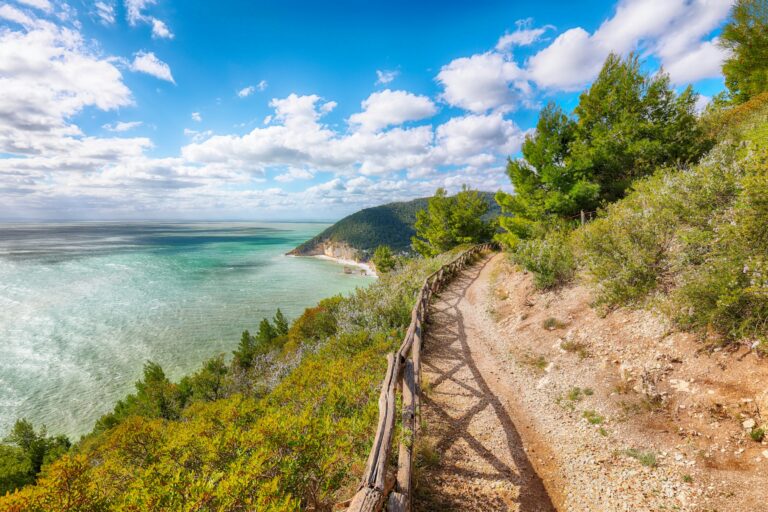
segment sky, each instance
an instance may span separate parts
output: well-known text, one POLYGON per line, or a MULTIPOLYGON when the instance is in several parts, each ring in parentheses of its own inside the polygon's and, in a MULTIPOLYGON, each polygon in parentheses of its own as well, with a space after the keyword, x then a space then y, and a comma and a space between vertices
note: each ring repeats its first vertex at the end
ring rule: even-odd
POLYGON ((648 73, 665 70, 678 91, 691 84, 700 95, 699 107, 724 88, 720 68, 727 54, 718 44, 718 35, 727 18, 733 0, 506 1, 296 0, 205 1, 201 0, 0 0, 0 220, 333 220, 368 206, 432 195, 439 186, 455 192, 464 184, 483 190, 513 190, 504 171, 506 159, 519 157, 522 142, 535 126, 539 110, 552 100, 570 112, 610 52, 639 54, 648 73))

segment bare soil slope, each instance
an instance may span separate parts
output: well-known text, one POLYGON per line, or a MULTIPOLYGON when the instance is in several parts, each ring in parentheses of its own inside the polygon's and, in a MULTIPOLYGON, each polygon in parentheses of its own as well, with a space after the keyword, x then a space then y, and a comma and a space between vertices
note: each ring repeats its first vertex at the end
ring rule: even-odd
POLYGON ((427 444, 441 458, 419 469, 416 510, 516 510, 611 511, 731 511, 764 510, 768 501, 768 445, 750 439, 750 429, 768 422, 768 365, 747 349, 707 352, 691 335, 672 331, 660 318, 646 311, 619 310, 602 318, 590 306, 589 290, 577 285, 556 292, 540 293, 533 288, 531 277, 514 269, 501 254, 474 267, 450 286, 435 303, 424 351, 425 392, 423 411, 427 444))

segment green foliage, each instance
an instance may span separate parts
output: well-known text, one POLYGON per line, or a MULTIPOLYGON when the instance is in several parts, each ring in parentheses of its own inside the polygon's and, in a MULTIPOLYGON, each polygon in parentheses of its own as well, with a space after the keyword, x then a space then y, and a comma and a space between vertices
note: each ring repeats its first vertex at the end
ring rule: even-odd
POLYGON ((730 21, 723 29, 720 38, 721 45, 729 51, 730 55, 723 65, 723 74, 732 99, 738 103, 742 103, 759 94, 768 91, 768 2, 764 0, 738 0, 732 8, 730 21))
POLYGON ((515 189, 515 194, 497 193, 496 198, 503 211, 514 215, 500 218, 500 225, 507 231, 498 238, 509 247, 515 248, 519 240, 539 237, 556 218, 572 220, 582 211, 595 210, 598 206, 621 198, 634 179, 650 174, 661 164, 695 162, 707 148, 695 114, 696 95, 689 86, 682 94, 676 95, 666 74, 649 75, 642 72, 637 56, 631 55, 624 60, 612 53, 607 59, 598 77, 589 89, 582 94, 572 118, 552 103, 542 110, 535 134, 527 137, 522 149, 523 160, 509 160, 507 172, 515 189))
POLYGON ((765 436, 765 429, 763 428, 753 428, 750 432, 750 437, 753 441, 758 442, 762 442, 765 436))
POLYGON ((396 264, 396 260, 390 247, 386 245, 381 245, 376 248, 373 255, 372 260, 377 272, 382 273, 388 272, 394 269, 396 264))
POLYGON ((229 367, 225 362, 223 353, 204 362, 200 370, 190 376, 185 377, 180 381, 179 386, 181 398, 181 402, 185 404, 191 401, 212 401, 225 397, 227 390, 227 378, 229 367))
POLYGON ((278 308, 275 315, 273 319, 274 329, 277 336, 287 336, 289 328, 289 323, 285 316, 283 315, 282 311, 278 308))
MULTIPOLYGON (((420 198, 407 202, 396 202, 361 210, 342 219, 315 237, 295 249, 292 254, 309 254, 324 241, 342 242, 359 251, 361 257, 370 256, 378 245, 387 245, 396 253, 411 252, 411 238, 417 233, 414 227, 417 212, 427 208, 429 198, 420 198)), ((485 218, 486 222, 496 217, 500 210, 493 200, 493 193, 479 192, 490 206, 485 218)))
POLYGON ((427 209, 417 212, 415 226, 416 234, 412 239, 412 244, 415 250, 423 256, 435 256, 445 252, 461 244, 470 244, 488 241, 492 236, 495 229, 493 223, 486 221, 483 217, 488 211, 488 203, 483 195, 463 185, 462 191, 454 196, 448 196, 444 188, 439 188, 429 201, 427 209))
POLYGON ((534 274, 534 282, 539 289, 548 289, 563 285, 571 280, 575 273, 576 265, 570 242, 570 233, 564 229, 557 229, 549 232, 541 238, 535 238, 520 240, 515 247, 512 253, 513 261, 534 274))
POLYGON ((764 339, 768 322, 768 275, 766 227, 768 223, 768 133, 768 108, 764 102, 752 107, 748 116, 739 115, 741 121, 724 133, 724 140, 698 165, 689 169, 661 170, 651 177, 637 182, 632 193, 624 200, 608 207, 596 221, 585 227, 580 239, 580 258, 597 287, 597 302, 607 305, 640 304, 655 296, 659 297, 658 303, 682 328, 697 329, 706 334, 718 333, 728 340, 744 338, 764 339))
POLYGON ((171 382, 166 376, 161 366, 155 362, 149 361, 144 365, 143 378, 135 383, 136 393, 130 394, 116 404, 114 410, 98 419, 93 433, 98 433, 114 427, 130 417, 137 416, 149 418, 178 419, 184 406, 187 395, 184 388, 171 382))
POLYGON ((24 419, 16 421, 11 431, 0 446, 0 496, 34 482, 44 465, 48 464, 56 460, 69 450, 71 446, 69 439, 64 436, 48 436, 45 427, 36 432, 32 423, 24 419))

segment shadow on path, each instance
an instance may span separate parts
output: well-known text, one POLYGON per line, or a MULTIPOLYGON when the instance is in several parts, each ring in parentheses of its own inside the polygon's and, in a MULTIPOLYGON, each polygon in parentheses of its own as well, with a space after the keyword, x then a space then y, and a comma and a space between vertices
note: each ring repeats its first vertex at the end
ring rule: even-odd
POLYGON ((486 283, 478 279, 489 260, 485 259, 460 274, 434 301, 430 309, 430 321, 425 339, 423 370, 426 383, 422 411, 427 439, 431 442, 431 448, 440 455, 440 462, 432 467, 419 468, 414 510, 482 510, 555 511, 541 480, 528 459, 515 424, 502 403, 487 383, 489 369, 480 367, 470 349, 482 350, 482 332, 470 312, 481 304, 471 305, 468 297, 486 283))

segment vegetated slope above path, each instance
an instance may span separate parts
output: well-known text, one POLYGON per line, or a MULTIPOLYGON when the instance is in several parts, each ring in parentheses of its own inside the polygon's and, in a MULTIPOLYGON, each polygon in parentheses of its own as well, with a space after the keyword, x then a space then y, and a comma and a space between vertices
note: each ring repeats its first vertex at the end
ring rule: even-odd
POLYGON ((548 510, 550 506, 542 492, 542 482, 558 510, 585 511, 727 510, 735 512, 762 509, 768 498, 768 446, 751 438, 749 428, 768 422, 768 394, 763 389, 768 370, 754 353, 703 352, 693 335, 674 331, 659 317, 649 312, 619 309, 601 318, 591 306, 589 289, 575 284, 555 292, 536 292, 531 275, 517 271, 502 254, 487 263, 458 278, 436 301, 424 348, 425 396, 423 414, 428 448, 417 478, 417 510, 548 510))

